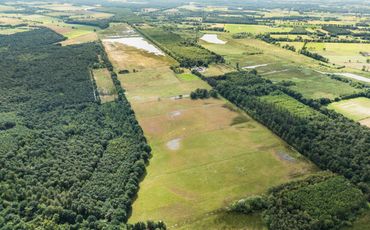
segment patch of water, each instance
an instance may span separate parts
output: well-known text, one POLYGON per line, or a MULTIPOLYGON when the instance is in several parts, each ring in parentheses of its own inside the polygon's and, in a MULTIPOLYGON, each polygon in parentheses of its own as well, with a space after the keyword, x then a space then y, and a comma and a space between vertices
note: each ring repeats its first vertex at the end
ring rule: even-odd
POLYGON ((295 158, 294 158, 286 153, 281 151, 277 151, 277 154, 281 160, 289 161, 290 162, 294 162, 296 161, 295 158))
POLYGON ((180 148, 181 138, 177 138, 167 142, 166 145, 167 148, 174 151, 178 150, 180 148))

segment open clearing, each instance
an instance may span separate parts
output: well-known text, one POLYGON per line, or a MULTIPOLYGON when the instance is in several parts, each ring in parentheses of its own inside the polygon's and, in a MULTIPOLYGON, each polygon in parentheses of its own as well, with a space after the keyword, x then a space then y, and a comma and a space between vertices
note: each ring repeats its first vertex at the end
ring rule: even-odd
MULTIPOLYGON (((134 204, 130 223, 150 219, 163 219, 168 225, 186 229, 193 228, 194 221, 205 219, 210 224, 209 228, 229 224, 231 220, 229 215, 220 210, 236 199, 250 195, 264 192, 270 187, 290 180, 316 170, 314 166, 308 162, 267 129, 243 113, 223 99, 191 100, 189 98, 175 99, 174 96, 185 95, 198 88, 210 88, 206 83, 188 73, 176 75, 169 68, 170 64, 175 63, 169 56, 159 56, 127 45, 104 42, 104 46, 116 70, 130 70, 129 74, 120 74, 119 77, 138 119, 153 150, 153 156, 147 169, 147 175, 141 184, 137 199, 134 204), (282 152, 294 158, 294 162, 283 159, 278 155, 282 152), (243 116, 243 122, 232 125, 235 118, 243 116), (219 220, 217 216, 225 216, 219 220)), ((257 216, 257 220, 243 226, 238 223, 231 224, 237 229, 258 226, 252 229, 264 229, 257 216)))
POLYGON ((116 89, 111 78, 110 72, 105 68, 103 69, 95 69, 93 70, 93 74, 95 81, 96 82, 100 98, 103 103, 107 102, 112 101, 117 98, 117 94, 116 89))
POLYGON ((358 121, 363 124, 370 127, 370 121, 369 123, 370 113, 370 99, 362 97, 360 98, 356 98, 333 103, 332 103, 327 107, 334 110, 355 121, 358 121))

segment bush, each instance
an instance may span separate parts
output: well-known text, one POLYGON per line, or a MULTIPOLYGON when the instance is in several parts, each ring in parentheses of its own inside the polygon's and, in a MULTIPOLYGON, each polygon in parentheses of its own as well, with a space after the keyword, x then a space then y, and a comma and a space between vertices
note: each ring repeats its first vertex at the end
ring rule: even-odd
POLYGON ((206 89, 199 89, 199 88, 192 92, 191 91, 190 97, 192 100, 201 99, 206 99, 211 97, 216 98, 218 98, 218 94, 216 90, 213 89, 209 91, 206 89))
POLYGON ((242 199, 232 204, 230 208, 230 211, 247 214, 252 214, 252 213, 264 210, 268 207, 268 203, 266 198, 261 196, 252 196, 245 199, 242 199))

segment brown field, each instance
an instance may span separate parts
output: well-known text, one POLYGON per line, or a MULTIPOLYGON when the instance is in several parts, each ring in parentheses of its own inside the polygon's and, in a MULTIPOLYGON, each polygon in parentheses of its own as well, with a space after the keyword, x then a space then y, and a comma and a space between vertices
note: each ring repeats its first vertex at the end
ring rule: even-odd
POLYGON ((23 20, 19 19, 20 18, 0 16, 0 24, 18 25, 19 24, 23 23, 23 20))
POLYGON ((92 32, 93 33, 90 33, 73 38, 66 40, 60 43, 64 46, 67 45, 71 45, 84 43, 96 41, 98 40, 98 37, 96 33, 92 32))
POLYGON ((64 26, 60 26, 52 24, 46 24, 45 26, 54 31, 57 33, 64 35, 63 34, 71 33, 74 30, 70 27, 64 26))
POLYGON ((103 42, 106 50, 114 66, 118 69, 126 69, 132 71, 133 69, 140 70, 165 67, 168 69, 171 64, 177 63, 172 59, 166 56, 159 56, 153 55, 142 50, 139 50, 133 47, 127 46, 122 44, 106 42, 103 42))
POLYGON ((370 127, 370 118, 368 118, 366 119, 360 120, 359 122, 363 125, 369 127, 370 127))

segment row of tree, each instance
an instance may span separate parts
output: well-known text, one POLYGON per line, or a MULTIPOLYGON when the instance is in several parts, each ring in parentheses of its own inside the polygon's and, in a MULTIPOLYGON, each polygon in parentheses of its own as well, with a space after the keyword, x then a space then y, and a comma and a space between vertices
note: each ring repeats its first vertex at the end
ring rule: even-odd
POLYGON ((327 115, 302 117, 289 110, 282 107, 261 99, 261 96, 273 94, 282 94, 282 86, 274 85, 272 82, 252 73, 242 72, 231 73, 215 79, 209 79, 208 81, 220 94, 246 111, 257 120, 264 124, 307 157, 321 168, 330 170, 345 176, 360 187, 365 193, 370 194, 370 164, 368 157, 370 146, 370 130, 366 127, 362 126, 332 112, 327 115), (331 113, 337 116, 330 116, 331 113))

